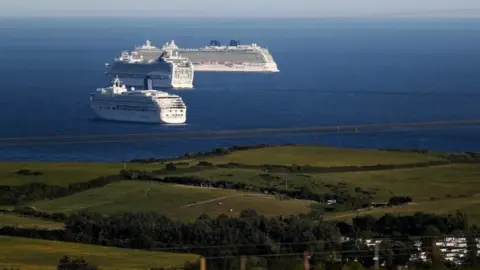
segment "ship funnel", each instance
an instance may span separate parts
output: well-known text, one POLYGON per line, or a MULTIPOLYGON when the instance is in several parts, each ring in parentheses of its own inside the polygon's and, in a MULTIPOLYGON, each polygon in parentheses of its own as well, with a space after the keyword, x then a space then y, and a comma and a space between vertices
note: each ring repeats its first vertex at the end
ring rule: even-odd
POLYGON ((220 42, 217 40, 211 40, 210 42, 210 46, 221 46, 220 42))
POLYGON ((151 90, 153 89, 152 80, 150 76, 151 75, 147 75, 144 79, 144 89, 147 90, 151 90))
POLYGON ((231 40, 230 42, 230 46, 235 47, 239 45, 240 45, 240 44, 239 40, 231 40))

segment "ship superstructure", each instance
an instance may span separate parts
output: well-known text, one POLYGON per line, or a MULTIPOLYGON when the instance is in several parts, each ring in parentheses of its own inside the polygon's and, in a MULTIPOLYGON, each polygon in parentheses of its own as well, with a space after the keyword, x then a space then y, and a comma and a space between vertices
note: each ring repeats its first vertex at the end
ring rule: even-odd
POLYGON ((108 69, 106 74, 112 77, 118 76, 128 86, 142 86, 144 79, 147 75, 151 78, 154 86, 163 88, 170 87, 178 89, 187 88, 193 88, 194 70, 193 64, 186 58, 182 57, 178 54, 172 54, 167 57, 162 53, 154 53, 154 48, 147 48, 145 52, 141 53, 134 51, 130 53, 127 51, 123 51, 120 56, 111 64, 107 65, 108 69), (151 53, 148 53, 148 49, 151 49, 151 53))
POLYGON ((181 48, 176 45, 174 41, 168 42, 160 48, 153 46, 148 39, 144 45, 135 47, 133 53, 145 61, 154 61, 160 57, 166 59, 180 55, 181 57, 186 58, 192 63, 196 71, 220 71, 243 72, 279 72, 277 65, 268 49, 262 47, 254 43, 250 45, 241 45, 238 40, 231 40, 229 45, 221 45, 218 40, 212 40, 209 46, 205 46, 200 48, 181 48))
POLYGON ((128 89, 117 76, 110 87, 103 88, 99 88, 96 92, 91 94, 90 101, 90 106, 98 118, 108 120, 133 122, 154 123, 181 124, 186 122, 186 106, 181 97, 177 95, 170 94, 165 92, 152 89, 152 80, 147 77, 144 81, 146 87, 142 90, 135 90, 135 88, 128 89))

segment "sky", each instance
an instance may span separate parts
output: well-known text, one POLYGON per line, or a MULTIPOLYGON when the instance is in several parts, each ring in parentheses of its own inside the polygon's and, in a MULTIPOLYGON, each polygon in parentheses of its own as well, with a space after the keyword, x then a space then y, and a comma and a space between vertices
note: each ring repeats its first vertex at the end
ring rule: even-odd
POLYGON ((134 17, 147 16, 170 17, 315 17, 391 17, 395 16, 426 17, 480 17, 480 0, 0 0, 0 16, 125 16, 134 17))

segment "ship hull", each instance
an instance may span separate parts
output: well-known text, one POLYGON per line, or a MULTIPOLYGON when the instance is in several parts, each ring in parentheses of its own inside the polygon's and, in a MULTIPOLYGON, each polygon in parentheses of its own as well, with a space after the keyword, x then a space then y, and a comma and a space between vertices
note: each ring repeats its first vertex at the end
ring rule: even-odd
POLYGON ((186 113, 181 116, 177 117, 169 117, 163 112, 159 113, 157 112, 141 112, 131 111, 109 110, 99 109, 91 107, 92 110, 98 119, 106 120, 110 121, 131 122, 143 123, 158 124, 182 124, 186 122, 186 113))
MULTIPOLYGON (((133 87, 135 88, 144 86, 144 77, 140 76, 120 76, 122 75, 118 76, 127 87, 133 87)), ((152 87, 155 88, 165 89, 172 88, 171 83, 171 79, 151 79, 152 81, 152 87)))
MULTIPOLYGON (((189 89, 193 88, 193 84, 191 81, 183 82, 176 82, 170 79, 166 80, 162 79, 152 79, 152 87, 160 89, 189 89)), ((126 77, 118 76, 127 87, 132 87, 136 88, 139 87, 143 87, 144 83, 144 78, 134 77, 126 77)))

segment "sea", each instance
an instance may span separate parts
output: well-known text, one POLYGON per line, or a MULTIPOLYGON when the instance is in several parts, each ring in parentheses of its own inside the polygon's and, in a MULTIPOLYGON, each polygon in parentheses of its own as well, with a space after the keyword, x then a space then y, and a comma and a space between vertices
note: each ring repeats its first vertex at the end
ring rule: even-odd
MULTIPOLYGON (((480 19, 373 18, 363 19, 222 19, 150 18, 11 18, 0 18, 0 138, 73 136, 107 134, 154 133, 275 128, 293 128, 317 126, 378 124, 388 123, 467 120, 480 119, 480 19), (254 42, 270 50, 280 69, 279 73, 266 74, 244 73, 196 73, 193 90, 168 90, 183 97, 188 107, 187 124, 182 126, 154 125, 103 121, 96 119, 88 106, 89 96, 96 88, 109 85, 110 81, 105 75, 105 64, 122 52, 144 43, 148 39, 159 46, 172 39, 181 47, 198 47, 207 45, 213 38, 225 43, 234 38, 244 44, 254 42)), ((480 126, 451 126, 425 129, 398 128, 387 132, 348 134, 261 134, 257 136, 218 138, 153 137, 136 141, 112 141, 65 144, 51 140, 46 144, 0 143, 0 161, 120 161, 138 158, 160 158, 176 156, 188 152, 207 151, 217 147, 263 143, 270 144, 292 143, 376 149, 381 148, 411 148, 447 151, 480 151, 480 126)))

